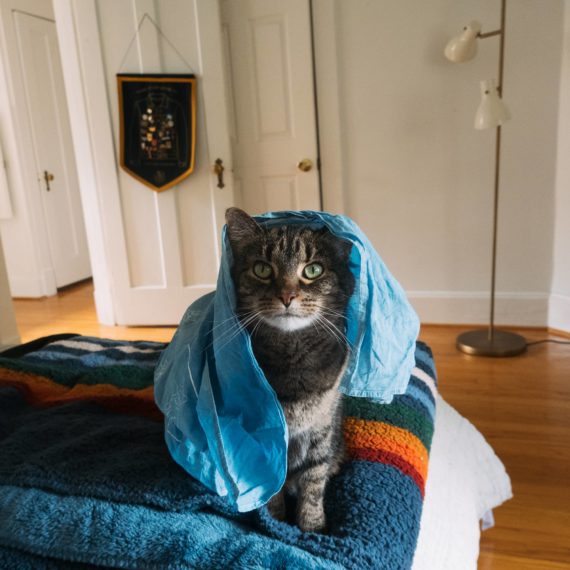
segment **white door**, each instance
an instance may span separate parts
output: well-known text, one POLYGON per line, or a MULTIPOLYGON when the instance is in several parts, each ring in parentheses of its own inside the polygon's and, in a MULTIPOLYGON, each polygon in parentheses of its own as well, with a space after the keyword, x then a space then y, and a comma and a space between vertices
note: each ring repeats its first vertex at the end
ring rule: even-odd
POLYGON ((224 51, 227 73, 231 79, 232 109, 231 131, 234 155, 234 176, 236 193, 245 209, 251 213, 273 210, 296 209, 321 209, 319 182, 310 13, 309 0, 222 0, 222 12, 224 51))
POLYGON ((12 1, 12 13, 17 43, 17 56, 24 87, 27 110, 31 125, 33 147, 38 183, 37 197, 42 202, 49 249, 56 286, 61 287, 91 276, 91 271, 84 224, 64 86, 53 11, 49 0, 37 0, 33 2, 26 2, 25 11, 18 11, 18 1, 12 1))
POLYGON ((225 209, 233 204, 230 146, 228 132, 218 3, 211 0, 170 0, 166 2, 139 0, 120 2, 113 0, 54 0, 68 97, 73 111, 73 131, 84 203, 89 203, 88 235, 98 259, 93 265, 98 314, 119 324, 136 325, 177 324, 190 303, 215 288, 219 264, 220 237, 225 209), (163 192, 154 192, 118 167, 120 136, 116 73, 190 73, 189 65, 197 76, 197 105, 196 162, 194 172, 176 186, 163 192), (220 188, 212 167, 217 158, 221 158, 225 167, 224 187, 220 188), (111 292, 113 311, 97 295, 98 290, 105 292, 105 286, 111 292), (141 23, 145 13, 160 25, 160 34, 148 17, 141 23), (140 22, 139 34, 134 36, 140 22))

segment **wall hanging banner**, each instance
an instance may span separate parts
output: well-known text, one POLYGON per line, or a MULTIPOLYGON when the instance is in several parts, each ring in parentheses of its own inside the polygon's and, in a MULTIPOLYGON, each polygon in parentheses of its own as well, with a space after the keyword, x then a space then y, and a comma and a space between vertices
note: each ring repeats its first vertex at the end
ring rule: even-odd
POLYGON ((120 163, 122 168, 142 183, 159 192, 170 188, 193 172, 195 160, 196 119, 196 79, 194 75, 156 75, 118 74, 120 133, 120 163))

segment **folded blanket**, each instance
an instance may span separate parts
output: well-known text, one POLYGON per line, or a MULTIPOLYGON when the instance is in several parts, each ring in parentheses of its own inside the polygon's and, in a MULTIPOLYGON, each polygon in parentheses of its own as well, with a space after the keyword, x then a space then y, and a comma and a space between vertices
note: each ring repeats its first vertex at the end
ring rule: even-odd
POLYGON ((165 344, 146 342, 125 342, 74 336, 35 346, 33 352, 22 350, 0 356, 0 568, 60 568, 84 568, 93 565, 139 569, 152 568, 383 568, 392 570, 410 568, 417 539, 434 419, 435 374, 430 349, 420 342, 416 349, 416 365, 406 393, 385 406, 358 398, 346 398, 345 436, 351 459, 329 486, 326 502, 330 534, 303 533, 295 526, 272 519, 265 507, 249 513, 237 513, 226 500, 214 494, 192 478, 171 459, 165 446, 161 416, 152 401, 152 371, 165 344))

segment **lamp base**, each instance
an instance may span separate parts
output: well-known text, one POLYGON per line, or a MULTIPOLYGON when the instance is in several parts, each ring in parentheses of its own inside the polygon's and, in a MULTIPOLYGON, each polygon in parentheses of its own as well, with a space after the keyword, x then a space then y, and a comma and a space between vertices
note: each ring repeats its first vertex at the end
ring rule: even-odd
POLYGON ((518 355, 526 351, 527 345, 526 339, 520 335, 506 331, 494 330, 493 339, 489 340, 489 332, 487 329, 470 331, 461 334, 457 337, 456 346, 459 350, 470 355, 496 357, 506 357, 518 355))

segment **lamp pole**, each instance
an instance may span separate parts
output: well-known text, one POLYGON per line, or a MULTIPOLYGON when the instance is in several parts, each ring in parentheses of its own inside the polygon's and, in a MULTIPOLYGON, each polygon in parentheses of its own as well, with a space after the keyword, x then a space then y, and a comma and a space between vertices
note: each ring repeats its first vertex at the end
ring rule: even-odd
MULTIPOLYGON (((496 130, 495 174, 494 187, 493 235, 492 248, 491 294, 490 305, 490 323, 488 335, 489 341, 492 344, 495 334, 494 323, 496 280, 496 267, 497 245, 498 221, 498 208, 500 169, 501 146, 501 125, 497 125, 496 130)), ((505 45, 506 0, 501 0, 501 17, 500 28, 498 32, 500 39, 499 59, 498 90, 499 95, 502 99, 503 93, 504 53, 505 45)))
MULTIPOLYGON (((463 333, 458 336, 456 346, 461 351, 472 355, 500 357, 517 355, 525 351, 527 346, 526 339, 520 335, 505 331, 495 330, 495 305, 498 216, 501 146, 501 125, 499 124, 496 129, 495 169, 494 188, 492 255, 490 312, 490 323, 487 331, 477 330, 463 333)), ((501 0, 500 29, 486 33, 478 32, 477 37, 483 39, 496 36, 500 36, 498 87, 498 94, 502 99, 503 89, 506 14, 506 0, 501 0)))

